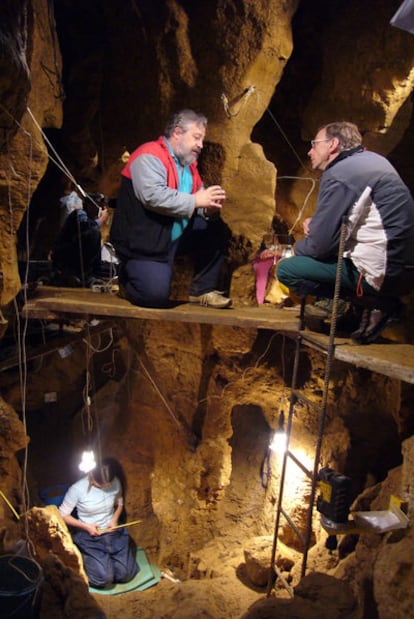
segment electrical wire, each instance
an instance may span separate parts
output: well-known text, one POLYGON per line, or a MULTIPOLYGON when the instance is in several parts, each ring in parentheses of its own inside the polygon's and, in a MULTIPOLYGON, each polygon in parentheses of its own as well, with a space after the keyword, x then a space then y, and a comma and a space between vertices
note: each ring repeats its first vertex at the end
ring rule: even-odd
POLYGON ((293 145, 290 141, 287 135, 269 108, 265 109, 269 115, 278 129, 280 133, 285 140, 292 152, 302 168, 306 171, 308 171, 307 167, 301 159, 298 153, 293 145))
POLYGON ((283 180, 287 179, 291 180, 310 181, 311 183, 311 188, 308 192, 295 220, 288 232, 289 235, 291 235, 297 224, 300 220, 302 216, 309 199, 313 192, 316 186, 316 180, 310 177, 288 176, 282 176, 277 178, 279 180, 283 180))
POLYGON ((136 358, 142 369, 145 375, 159 396, 161 400, 164 404, 168 412, 173 420, 180 430, 183 430, 182 426, 177 418, 174 413, 168 402, 162 393, 157 384, 155 379, 154 379, 149 371, 139 356, 137 354, 136 358))
MULTIPOLYGON (((19 380, 20 395, 21 401, 22 423, 25 435, 27 436, 27 419, 26 415, 27 397, 27 368, 26 341, 28 321, 27 315, 22 324, 21 322, 19 309, 16 297, 12 300, 16 319, 19 380)), ((34 546, 30 538, 29 527, 27 513, 30 506, 30 496, 27 481, 27 477, 29 446, 28 440, 23 452, 22 477, 21 491, 23 510, 22 517, 25 535, 25 539, 29 555, 34 556, 34 546)), ((26 251, 28 251, 29 243, 29 215, 32 192, 33 141, 30 132, 24 131, 24 133, 29 139, 27 187, 26 219, 25 236, 26 251)), ((11 234, 15 233, 13 210, 13 203, 11 189, 11 177, 10 172, 16 173, 11 162, 10 144, 7 137, 6 142, 9 167, 6 172, 8 187, 8 203, 11 234)), ((23 303, 27 303, 27 295, 29 267, 27 263, 22 284, 23 303)))
POLYGON ((79 185, 74 177, 63 161, 37 121, 32 112, 30 108, 27 106, 27 111, 33 122, 51 151, 52 151, 56 159, 55 160, 51 157, 51 159, 57 166, 61 171, 65 173, 67 177, 71 180, 74 185, 79 191, 84 198, 87 195, 83 188, 79 185))

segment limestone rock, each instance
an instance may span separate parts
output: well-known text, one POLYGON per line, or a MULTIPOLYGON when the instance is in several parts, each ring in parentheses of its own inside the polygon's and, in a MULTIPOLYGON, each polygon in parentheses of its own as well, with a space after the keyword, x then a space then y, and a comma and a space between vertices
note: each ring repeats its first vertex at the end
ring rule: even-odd
POLYGON ((43 508, 34 507, 30 509, 27 515, 30 533, 30 538, 35 547, 38 558, 41 563, 50 555, 55 555, 67 566, 76 573, 86 584, 88 581, 84 569, 81 555, 74 543, 66 525, 61 516, 57 507, 52 504, 43 508))
POLYGON ((414 602, 414 592, 413 588, 414 576, 414 569, 412 557, 414 556, 414 536, 411 531, 399 541, 393 542, 393 535, 387 535, 387 540, 382 546, 378 554, 374 569, 374 595, 377 603, 379 619, 385 619, 391 617, 395 619, 404 619, 411 615, 414 602))
POLYGON ((105 619, 106 615, 90 593, 87 584, 79 575, 61 561, 53 554, 49 554, 42 563, 45 579, 45 583, 44 592, 42 597, 41 616, 67 619, 76 617, 78 619, 105 619))
MULTIPOLYGON (((267 585, 269 577, 273 539, 271 536, 262 536, 251 539, 244 550, 244 554, 246 565, 246 572, 249 579, 252 584, 259 587, 263 587, 267 585)), ((294 552, 285 546, 280 542, 278 542, 278 549, 276 557, 276 564, 281 571, 287 574, 291 571, 295 563, 294 552)))

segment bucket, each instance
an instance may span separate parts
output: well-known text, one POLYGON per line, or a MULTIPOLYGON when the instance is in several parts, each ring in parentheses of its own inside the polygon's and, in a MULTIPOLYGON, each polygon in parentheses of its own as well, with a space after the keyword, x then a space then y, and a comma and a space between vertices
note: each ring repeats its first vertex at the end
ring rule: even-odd
POLYGON ((56 484, 58 485, 42 488, 39 492, 39 497, 45 505, 54 505, 58 507, 60 506, 67 491, 70 485, 66 484, 56 484))
POLYGON ((16 555, 4 555, 0 557, 0 606, 2 618, 23 619, 34 619, 38 616, 40 597, 40 591, 43 580, 42 572, 40 566, 34 561, 27 557, 16 555))

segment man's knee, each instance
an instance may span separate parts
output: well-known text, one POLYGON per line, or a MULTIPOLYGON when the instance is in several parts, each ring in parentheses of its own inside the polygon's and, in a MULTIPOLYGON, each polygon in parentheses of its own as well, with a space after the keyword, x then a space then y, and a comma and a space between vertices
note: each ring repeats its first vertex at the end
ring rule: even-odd
POLYGON ((279 281, 287 286, 292 283, 292 279, 296 279, 297 276, 295 272, 294 263, 294 257, 289 257, 291 258, 286 258, 282 260, 278 263, 277 272, 277 277, 279 281))
POLYGON ((169 290, 164 290, 153 285, 150 282, 148 286, 140 285, 138 288, 133 280, 126 281, 125 288, 128 299, 135 305, 143 307, 154 308, 159 308, 166 307, 169 302, 169 290))
POLYGON ((144 307, 163 307, 167 306, 169 297, 171 276, 169 267, 163 263, 154 264, 150 261, 130 260, 126 265, 122 273, 122 279, 128 298, 133 304, 144 307))

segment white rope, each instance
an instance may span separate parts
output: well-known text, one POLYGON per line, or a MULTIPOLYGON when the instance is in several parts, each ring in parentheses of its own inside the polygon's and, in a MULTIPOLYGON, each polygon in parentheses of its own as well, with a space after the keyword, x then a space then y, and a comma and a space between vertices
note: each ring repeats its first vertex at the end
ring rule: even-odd
POLYGON ((164 404, 167 410, 174 421, 181 430, 183 429, 180 423, 176 417, 169 404, 159 388, 155 380, 151 375, 139 356, 137 355, 136 357, 145 375, 159 396, 161 400, 164 404))
POLYGON ((316 180, 310 177, 286 176, 282 176, 277 179, 282 180, 287 179, 292 180, 311 181, 311 189, 309 190, 293 224, 288 232, 289 236, 293 231, 297 224, 301 218, 304 210, 310 197, 314 190, 316 185, 316 180))
MULTIPOLYGON (((34 116, 29 107, 26 107, 27 111, 32 121, 42 136, 43 140, 47 143, 50 149, 47 154, 49 158, 73 184, 84 198, 87 195, 85 191, 76 180, 59 155, 34 116), (50 151, 54 152, 54 156, 52 155, 50 151)), ((36 143, 41 149, 44 145, 39 141, 26 129, 22 125, 5 107, 1 102, 0 107, 25 134, 29 136, 33 143, 36 143)))
POLYGON ((32 113, 29 107, 27 107, 27 111, 31 118, 33 122, 41 134, 43 138, 56 158, 56 162, 51 156, 52 161, 60 168, 72 182, 79 191, 83 197, 86 197, 87 195, 83 188, 79 185, 74 177, 63 161, 50 141, 46 135, 36 119, 32 113))
MULTIPOLYGON (((16 298, 15 296, 13 303, 16 318, 19 379, 20 396, 21 400, 22 423, 25 435, 27 436, 27 419, 26 415, 27 397, 27 358, 26 341, 28 322, 28 316, 26 316, 23 323, 23 327, 21 327, 20 314, 16 298)), ((30 538, 29 527, 27 513, 30 506, 30 498, 27 480, 27 470, 28 464, 29 442, 25 445, 22 469, 22 487, 21 491, 23 507, 23 519, 26 541, 29 553, 34 557, 34 546, 30 538)), ((29 140, 29 148, 27 186, 27 201, 26 210, 27 214, 26 221, 25 234, 26 252, 29 252, 29 210, 32 193, 33 140, 30 133, 23 129, 24 134, 28 136, 29 140)), ((15 233, 13 217, 13 208, 11 186, 11 177, 8 173, 10 170, 16 174, 11 162, 8 139, 7 140, 7 148, 9 168, 7 173, 8 191, 8 202, 10 222, 10 229, 13 235, 15 233)), ((22 289, 23 299, 25 305, 27 301, 28 270, 28 264, 25 271, 22 289)))
MULTIPOLYGON (((90 340, 84 339, 83 340, 88 347, 94 352, 92 353, 99 353, 107 351, 112 345, 114 340, 113 335, 113 331, 112 326, 110 329, 109 327, 110 336, 110 340, 108 344, 102 348, 97 348, 93 347, 90 340)), ((101 341, 101 335, 98 340, 101 341)))
POLYGON ((307 170, 308 172, 308 169, 303 162, 300 157, 293 145, 282 128, 269 108, 266 109, 268 110, 266 110, 273 121, 277 127, 282 136, 283 137, 290 148, 303 169, 307 170))

